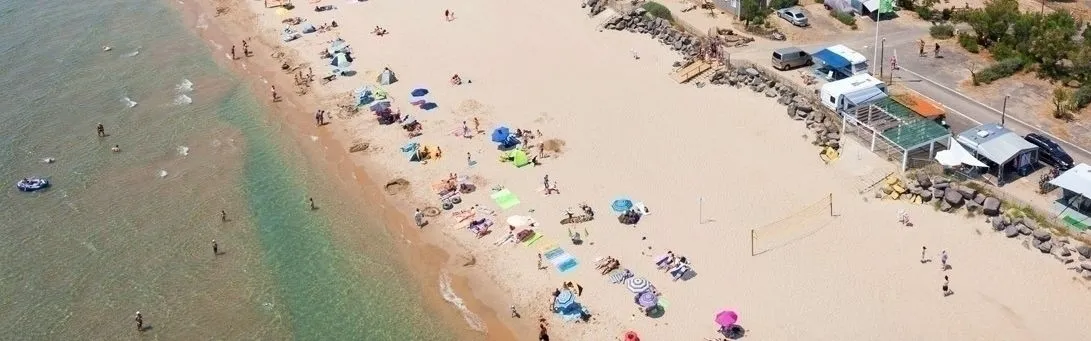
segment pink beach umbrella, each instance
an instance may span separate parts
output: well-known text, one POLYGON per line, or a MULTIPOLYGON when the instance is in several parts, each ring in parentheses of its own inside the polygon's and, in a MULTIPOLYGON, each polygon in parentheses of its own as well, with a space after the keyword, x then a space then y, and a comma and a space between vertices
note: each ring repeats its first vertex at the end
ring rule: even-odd
POLYGON ((716 323, 723 327, 729 327, 733 325, 738 321, 738 317, 737 313, 731 310, 724 310, 717 314, 715 318, 716 323))

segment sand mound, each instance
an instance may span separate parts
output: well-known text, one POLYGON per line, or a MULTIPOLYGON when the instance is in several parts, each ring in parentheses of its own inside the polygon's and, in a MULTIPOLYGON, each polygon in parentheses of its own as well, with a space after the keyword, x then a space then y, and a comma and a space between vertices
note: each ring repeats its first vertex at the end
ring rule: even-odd
POLYGON ((409 181, 402 178, 397 178, 392 180, 385 184, 384 188, 388 195, 395 195, 403 192, 407 190, 410 184, 409 181))
POLYGON ((482 114, 486 112, 486 108, 485 105, 473 99, 468 99, 461 102, 457 108, 457 112, 464 115, 469 115, 469 116, 482 114))
POLYGON ((349 152, 352 153, 367 151, 370 147, 370 143, 368 142, 356 142, 349 148, 349 152))
POLYGON ((548 152, 552 152, 558 154, 562 153, 566 143, 565 141, 558 139, 550 139, 543 142, 543 149, 548 152))
POLYGON ((422 209, 422 214, 427 217, 435 217, 441 214, 441 210, 438 208, 433 206, 429 206, 422 209))

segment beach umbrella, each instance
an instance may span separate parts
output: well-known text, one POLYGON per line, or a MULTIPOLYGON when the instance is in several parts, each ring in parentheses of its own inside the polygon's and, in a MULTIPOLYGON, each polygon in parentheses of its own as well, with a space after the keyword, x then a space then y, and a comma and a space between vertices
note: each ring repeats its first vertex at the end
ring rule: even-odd
POLYGON ((417 87, 410 91, 411 96, 418 97, 424 96, 430 93, 429 92, 428 90, 422 87, 417 87))
POLYGON ((731 310, 724 310, 717 314, 715 318, 716 323, 723 327, 729 327, 737 323, 738 319, 737 313, 731 310))
POLYGON ((616 199, 612 202, 611 207, 614 212, 622 213, 631 210, 633 206, 633 202, 627 198, 621 197, 616 199))
POLYGON ((528 226, 532 224, 533 220, 532 218, 525 216, 514 215, 507 218, 506 221, 510 226, 513 226, 518 228, 528 226))
POLYGON ((498 143, 503 143, 507 141, 511 135, 510 129, 504 126, 500 126, 493 131, 491 135, 491 141, 498 143))
POLYGON ((337 38, 331 45, 327 50, 327 53, 334 54, 348 50, 349 44, 343 40, 337 38))
POLYGON ((383 101, 377 101, 370 105, 369 109, 376 112, 388 110, 390 107, 390 101, 386 100, 381 100, 383 101))
POLYGON ((652 287, 649 281, 642 277, 633 277, 626 280, 626 285, 629 290, 634 293, 641 293, 647 291, 652 287))
POLYGON ((644 308, 649 308, 654 307, 658 305, 658 296, 648 290, 637 295, 636 299, 636 303, 640 306, 644 308))
POLYGON ((413 105, 422 105, 426 103, 427 103, 427 97, 425 96, 414 96, 409 99, 409 103, 413 105))
POLYGON ((554 303, 556 308, 563 308, 568 306, 575 302, 573 293, 568 290, 563 290, 555 299, 554 303))
POLYGON ((633 331, 628 331, 623 334, 622 340, 627 341, 640 341, 640 339, 637 333, 633 331))
POLYGON ((301 31, 304 33, 312 33, 316 32, 316 29, 314 25, 310 23, 304 23, 299 27, 301 27, 301 31))

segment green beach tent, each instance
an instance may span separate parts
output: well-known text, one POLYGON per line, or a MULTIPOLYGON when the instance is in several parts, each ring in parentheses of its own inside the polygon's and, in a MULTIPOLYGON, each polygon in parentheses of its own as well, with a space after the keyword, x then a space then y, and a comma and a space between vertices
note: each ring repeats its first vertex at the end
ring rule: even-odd
POLYGON ((528 156, 525 151, 520 149, 516 149, 509 152, 508 157, 512 159, 513 164, 517 167, 521 167, 526 165, 530 162, 528 156))

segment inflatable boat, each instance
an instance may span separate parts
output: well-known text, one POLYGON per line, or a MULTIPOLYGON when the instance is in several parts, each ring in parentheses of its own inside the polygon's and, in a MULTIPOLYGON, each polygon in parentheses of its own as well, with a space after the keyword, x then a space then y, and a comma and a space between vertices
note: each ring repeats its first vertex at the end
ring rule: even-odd
POLYGON ((16 187, 21 191, 27 192, 31 192, 43 189, 49 186, 48 180, 39 178, 25 178, 16 183, 16 187))

